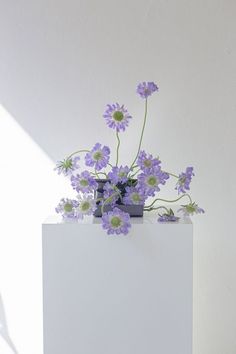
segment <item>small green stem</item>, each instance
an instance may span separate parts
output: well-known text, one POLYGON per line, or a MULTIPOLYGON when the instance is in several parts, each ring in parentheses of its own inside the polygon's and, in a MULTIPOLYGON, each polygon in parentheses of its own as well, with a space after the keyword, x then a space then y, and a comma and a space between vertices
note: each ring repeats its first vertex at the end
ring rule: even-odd
POLYGON ((99 176, 98 171, 97 173, 96 168, 94 172, 94 173, 98 179, 100 179, 99 176))
POLYGON ((154 205, 156 201, 161 201, 165 202, 170 203, 176 202, 184 197, 188 197, 190 201, 191 204, 192 202, 192 200, 189 194, 184 194, 182 195, 178 198, 174 200, 168 200, 160 198, 155 199, 151 204, 145 207, 145 208, 149 208, 153 206, 154 205))
POLYGON ((117 195, 121 193, 117 191, 118 192, 113 193, 111 196, 104 200, 104 202, 101 208, 101 212, 103 215, 104 211, 104 208, 105 204, 106 204, 110 201, 112 201, 112 198, 117 195))
POLYGON ((138 169, 135 173, 129 176, 129 178, 133 178, 141 169, 138 169))
POLYGON ((131 165, 131 170, 136 161, 139 154, 142 142, 144 131, 146 123, 147 117, 147 97, 145 100, 145 111, 143 125, 141 133, 141 135, 140 139, 137 153, 133 162, 131 165))
POLYGON ((166 171, 162 171, 170 175, 171 176, 175 177, 175 178, 179 179, 179 176, 176 175, 172 173, 166 171))
POLYGON ((67 157, 67 159, 70 159, 73 155, 84 152, 90 152, 90 150, 84 150, 86 149, 82 150, 79 150, 75 152, 74 152, 67 157))
POLYGON ((120 140, 118 131, 116 129, 116 135, 118 143, 117 142, 116 157, 116 167, 118 164, 119 158, 119 154, 120 140))
POLYGON ((90 172, 91 174, 95 176, 100 175, 104 175, 107 179, 107 174, 102 172, 95 172, 97 173, 90 172))
POLYGON ((131 170, 131 171, 136 168, 139 168, 139 165, 135 165, 129 169, 131 170))
POLYGON ((158 207, 144 208, 144 211, 149 211, 161 209, 165 209, 167 213, 169 212, 168 208, 167 208, 164 206, 160 206, 158 207))

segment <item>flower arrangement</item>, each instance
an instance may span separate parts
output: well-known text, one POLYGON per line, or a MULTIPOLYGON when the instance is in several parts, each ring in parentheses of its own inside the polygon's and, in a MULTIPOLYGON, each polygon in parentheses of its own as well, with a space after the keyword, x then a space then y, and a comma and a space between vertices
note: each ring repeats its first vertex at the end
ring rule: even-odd
POLYGON ((82 219, 87 215, 96 215, 96 211, 100 210, 102 221, 102 226, 107 232, 107 234, 127 234, 131 226, 130 219, 130 215, 126 207, 131 206, 140 206, 142 210, 147 211, 155 210, 158 211, 158 222, 178 222, 180 217, 175 215, 172 209, 160 204, 162 202, 172 203, 184 199, 188 201, 187 204, 182 205, 178 211, 184 215, 191 215, 205 212, 192 199, 189 193, 191 181, 194 174, 193 167, 187 167, 185 171, 178 174, 171 173, 163 170, 161 164, 159 157, 150 155, 141 148, 147 117, 148 98, 159 90, 157 86, 154 82, 142 82, 137 87, 137 94, 145 101, 145 113, 139 142, 137 152, 132 163, 128 166, 119 165, 120 134, 127 129, 132 118, 125 106, 117 103, 112 104, 108 104, 103 116, 106 122, 107 126, 115 131, 117 142, 115 163, 110 163, 110 148, 97 142, 91 150, 79 150, 71 154, 62 161, 57 162, 55 169, 60 174, 62 174, 70 178, 71 186, 78 194, 76 199, 63 198, 56 208, 56 212, 61 214, 64 219, 82 219), (156 198, 161 186, 166 184, 166 181, 171 177, 176 179, 175 189, 179 196, 173 200, 168 200, 160 198, 156 198), (84 161, 88 169, 80 172, 80 168, 79 164, 82 154, 85 154, 84 161), (149 205, 145 204, 149 197, 155 198, 149 205))

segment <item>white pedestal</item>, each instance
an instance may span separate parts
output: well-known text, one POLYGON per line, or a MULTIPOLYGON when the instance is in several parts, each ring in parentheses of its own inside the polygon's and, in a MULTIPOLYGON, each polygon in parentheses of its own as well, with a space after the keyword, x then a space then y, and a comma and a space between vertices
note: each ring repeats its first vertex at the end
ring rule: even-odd
POLYGON ((91 218, 80 223, 68 223, 56 222, 54 218, 43 224, 43 274, 44 296, 44 354, 192 354, 192 247, 193 237, 191 220, 186 220, 176 224, 159 224, 156 216, 148 214, 143 218, 132 218, 132 229, 128 236, 108 236, 100 224, 101 220, 91 218))

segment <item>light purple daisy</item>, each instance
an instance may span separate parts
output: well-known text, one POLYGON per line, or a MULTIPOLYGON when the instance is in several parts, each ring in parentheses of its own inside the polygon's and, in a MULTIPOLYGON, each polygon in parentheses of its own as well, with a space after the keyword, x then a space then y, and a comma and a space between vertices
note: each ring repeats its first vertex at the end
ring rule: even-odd
POLYGON ((145 195, 148 196, 154 196, 156 192, 160 191, 159 185, 161 184, 164 185, 169 177, 168 173, 162 171, 160 167, 158 165, 149 171, 146 171, 142 173, 137 176, 138 180, 138 182, 137 187, 140 188, 145 191, 145 195))
POLYGON ((171 208, 167 211, 166 209, 166 212, 162 214, 158 214, 159 216, 158 221, 161 222, 175 222, 179 221, 180 218, 174 215, 174 213, 172 209, 171 208))
POLYGON ((59 161, 56 163, 56 167, 53 169, 59 173, 57 174, 63 174, 66 176, 71 175, 73 171, 77 170, 79 168, 79 164, 78 163, 80 159, 80 157, 78 156, 75 157, 67 158, 61 161, 59 161))
POLYGON ((103 146, 99 143, 96 143, 92 150, 85 155, 85 164, 88 166, 92 167, 94 166, 97 171, 101 170, 101 169, 106 167, 109 162, 110 154, 110 150, 108 146, 103 146))
POLYGON ((179 178, 177 183, 175 189, 177 189, 179 194, 182 193, 186 193, 186 191, 190 189, 190 185, 192 178, 194 175, 193 171, 193 167, 187 167, 185 172, 182 172, 179 176, 179 178))
POLYGON ((139 156, 138 154, 137 164, 141 169, 141 170, 145 171, 150 170, 150 169, 160 165, 161 161, 157 158, 152 158, 154 157, 150 154, 148 154, 144 151, 140 151, 139 156))
POLYGON ((151 95, 156 91, 158 91, 158 89, 157 85, 153 82, 141 82, 143 83, 139 83, 137 87, 137 92, 141 97, 146 99, 147 97, 151 95))
POLYGON ((104 114, 103 116, 105 119, 108 126, 109 127, 115 129, 117 132, 124 131, 129 124, 129 120, 132 118, 130 114, 128 112, 124 105, 120 105, 117 103, 113 104, 109 104, 107 105, 107 109, 104 114))
POLYGON ((129 214, 122 211, 118 208, 116 207, 111 211, 110 211, 103 213, 102 218, 102 227, 106 230, 108 235, 115 234, 120 235, 118 234, 122 234, 126 235, 128 233, 131 226, 129 214))
POLYGON ((71 176, 71 184, 72 186, 77 192, 88 193, 94 192, 97 188, 98 187, 98 183, 96 181, 93 176, 92 177, 88 171, 84 171, 80 174, 75 175, 77 176, 71 176))
POLYGON ((126 183, 128 180, 128 174, 130 171, 129 167, 127 166, 122 166, 120 167, 112 167, 112 171, 108 173, 108 177, 111 181, 112 183, 116 185, 118 183, 126 183))
POLYGON ((60 202, 56 208, 55 207, 56 212, 61 214, 63 218, 74 219, 76 219, 77 218, 76 209, 78 206, 78 201, 76 200, 66 198, 62 198, 60 201, 60 202))
POLYGON ((126 193, 122 200, 125 205, 140 205, 144 204, 145 200, 146 199, 144 190, 140 189, 142 188, 132 187, 128 187, 130 186, 126 187, 126 193))
POLYGON ((110 182, 106 182, 104 186, 103 187, 103 195, 104 201, 106 201, 106 204, 109 205, 114 205, 117 200, 119 199, 119 194, 115 185, 111 184, 110 182), (106 200, 109 198, 109 201, 107 201, 106 200))
POLYGON ((92 197, 94 196, 88 195, 89 196, 84 195, 83 197, 79 197, 78 200, 78 205, 76 209, 76 214, 78 219, 83 219, 85 215, 92 215, 96 209, 96 200, 92 197))
POLYGON ((198 205, 194 202, 192 203, 190 203, 186 205, 182 205, 182 208, 181 208, 177 211, 180 212, 185 216, 187 216, 191 215, 189 216, 196 214, 205 213, 205 212, 202 208, 198 207, 198 205))

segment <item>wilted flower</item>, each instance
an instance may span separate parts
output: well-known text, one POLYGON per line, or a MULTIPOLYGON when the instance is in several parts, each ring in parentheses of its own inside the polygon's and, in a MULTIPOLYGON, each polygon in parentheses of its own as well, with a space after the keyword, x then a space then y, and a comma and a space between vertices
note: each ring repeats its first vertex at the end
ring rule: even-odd
POLYGON ((117 103, 113 104, 109 104, 107 105, 107 109, 104 114, 103 117, 105 118, 107 125, 111 128, 116 129, 117 132, 124 131, 128 125, 129 121, 132 117, 131 116, 125 108, 124 105, 120 105, 117 103))
POLYGON ((138 84, 137 88, 137 92, 142 98, 146 98, 156 91, 158 91, 158 89, 157 85, 153 82, 143 82, 139 84, 138 84))
POLYGON ((166 212, 162 214, 158 214, 159 216, 158 221, 161 222, 175 222, 179 220, 180 218, 174 215, 174 213, 172 209, 171 208, 167 211, 166 209, 166 212))
POLYGON ((82 218, 86 215, 92 215, 93 213, 96 209, 96 202, 94 198, 90 195, 86 196, 86 195, 84 196, 79 198, 78 203, 78 205, 76 209, 76 214, 78 219, 84 219, 82 218))
POLYGON ((63 218, 67 218, 76 219, 77 217, 76 213, 76 209, 78 205, 78 201, 76 200, 66 198, 62 198, 60 201, 60 202, 56 208, 55 207, 56 212, 62 214, 63 218))
POLYGON ((78 192, 89 193, 93 192, 97 189, 98 185, 96 181, 93 176, 92 177, 88 171, 84 171, 80 174, 75 175, 77 176, 71 176, 71 184, 73 188, 74 189, 78 192))
POLYGON ((138 180, 137 188, 138 187, 139 189, 139 187, 145 191, 145 195, 148 196, 154 196, 156 191, 160 191, 159 185, 162 184, 164 185, 166 181, 169 177, 168 173, 162 171, 160 167, 158 166, 156 167, 155 167, 149 171, 145 172, 142 173, 137 176, 138 180))
POLYGON ((111 181, 112 183, 116 185, 118 183, 123 183, 127 182, 128 178, 128 174, 130 171, 129 167, 127 166, 123 166, 119 167, 112 167, 112 171, 108 173, 108 177, 111 181))
POLYGON ((61 161, 59 161, 56 163, 56 167, 53 169, 55 170, 59 173, 57 174, 63 174, 66 176, 71 175, 73 171, 79 168, 78 162, 80 159, 80 157, 78 156, 75 157, 67 158, 61 161))
POLYGON ((101 169, 106 167, 109 162, 110 154, 110 150, 108 146, 103 146, 99 143, 96 143, 92 150, 88 153, 86 154, 85 159, 85 164, 88 166, 92 167, 94 166, 97 171, 101 170, 101 169))
POLYGON ((157 158, 152 158, 154 157, 150 154, 148 154, 144 151, 140 151, 139 156, 138 154, 137 164, 141 169, 141 170, 145 171, 150 170, 150 169, 159 165, 160 165, 161 161, 157 158))
POLYGON ((178 211, 182 212, 184 216, 195 215, 193 214, 205 213, 205 212, 202 208, 198 207, 198 205, 194 202, 192 203, 190 203, 186 205, 182 205, 182 209, 181 207, 178 211))
POLYGON ((190 188, 190 183, 194 175, 193 171, 193 167, 187 167, 185 172, 182 172, 179 176, 178 181, 175 188, 176 189, 178 190, 178 193, 185 193, 187 189, 188 191, 190 188))
POLYGON ((130 218, 129 214, 122 211, 118 208, 116 207, 111 211, 105 212, 102 216, 102 227, 106 230, 108 235, 113 234, 125 234, 125 236, 128 232, 130 227, 131 227, 130 218))
POLYGON ((144 204, 146 197, 145 198, 145 193, 141 188, 133 187, 128 187, 130 186, 126 187, 126 193, 122 200, 125 205, 140 205, 144 204))

